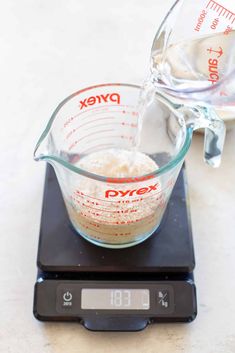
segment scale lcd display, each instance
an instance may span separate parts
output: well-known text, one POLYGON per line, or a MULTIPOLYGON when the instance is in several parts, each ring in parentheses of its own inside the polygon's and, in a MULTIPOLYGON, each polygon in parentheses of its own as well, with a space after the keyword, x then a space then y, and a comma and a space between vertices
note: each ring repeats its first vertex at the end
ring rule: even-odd
POLYGON ((100 289, 90 288, 84 288, 81 292, 81 309, 89 309, 112 310, 148 310, 150 307, 150 293, 149 289, 120 289, 104 288, 100 289))

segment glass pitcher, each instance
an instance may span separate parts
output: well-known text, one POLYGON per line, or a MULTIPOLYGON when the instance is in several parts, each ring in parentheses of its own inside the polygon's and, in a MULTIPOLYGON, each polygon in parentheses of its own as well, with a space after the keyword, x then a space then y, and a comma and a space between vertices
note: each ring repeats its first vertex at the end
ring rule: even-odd
POLYGON ((153 43, 151 55, 151 66, 152 78, 156 85, 158 90, 172 99, 176 99, 190 104, 209 105, 220 110, 229 110, 235 112, 235 32, 233 28, 235 21, 235 2, 228 0, 177 0, 169 11, 162 23, 157 33, 153 43))

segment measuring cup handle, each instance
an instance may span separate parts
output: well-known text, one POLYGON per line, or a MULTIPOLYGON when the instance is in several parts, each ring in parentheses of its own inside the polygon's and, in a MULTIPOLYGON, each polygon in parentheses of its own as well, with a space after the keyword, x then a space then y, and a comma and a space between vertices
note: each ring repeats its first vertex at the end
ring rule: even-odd
POLYGON ((226 130, 224 122, 220 118, 217 114, 213 108, 201 107, 197 106, 196 108, 192 108, 190 109, 193 114, 190 117, 185 123, 195 130, 203 128, 205 129, 204 142, 204 158, 205 162, 213 167, 219 167, 221 161, 221 157, 225 138, 226 130))

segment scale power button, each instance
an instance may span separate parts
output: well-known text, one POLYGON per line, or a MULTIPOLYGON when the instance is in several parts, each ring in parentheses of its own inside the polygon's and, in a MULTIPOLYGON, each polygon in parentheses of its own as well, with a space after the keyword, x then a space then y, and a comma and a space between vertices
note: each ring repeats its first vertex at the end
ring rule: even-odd
POLYGON ((61 313, 69 315, 76 310, 76 308, 78 305, 79 301, 77 287, 76 285, 69 283, 59 283, 56 289, 56 312, 61 313))
POLYGON ((62 297, 63 299, 63 307, 70 307, 72 306, 72 302, 73 296, 71 292, 69 291, 65 291, 67 292, 64 292, 62 297))
POLYGON ((67 302, 72 301, 72 293, 68 291, 64 293, 63 296, 63 300, 67 302))

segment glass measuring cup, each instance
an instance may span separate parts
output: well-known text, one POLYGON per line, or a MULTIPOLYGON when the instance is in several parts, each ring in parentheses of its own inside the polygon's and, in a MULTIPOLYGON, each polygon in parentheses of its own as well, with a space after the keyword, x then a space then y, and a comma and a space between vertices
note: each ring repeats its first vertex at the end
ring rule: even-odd
MULTIPOLYGON (((207 127, 220 139, 214 126, 201 111, 192 111, 188 108, 172 103, 160 95, 155 94, 149 102, 142 120, 142 126, 138 146, 133 147, 138 129, 138 104, 141 88, 135 85, 123 84, 105 84, 87 88, 77 92, 68 97, 57 107, 40 138, 33 153, 36 161, 44 160, 54 167, 67 209, 69 217, 76 231, 86 239, 97 245, 113 248, 122 248, 138 244, 150 236, 159 226, 172 190, 185 157, 190 145, 194 129, 207 127), (140 152, 149 156, 158 166, 153 172, 143 175, 136 175, 123 178, 100 175, 86 171, 78 166, 79 161, 94 152, 107 150, 111 148, 132 151, 133 155, 140 152)), ((205 142, 205 158, 217 157, 218 151, 209 144, 205 142)))
POLYGON ((235 111, 235 33, 234 29, 235 21, 235 2, 230 0, 177 0, 168 13, 161 25, 157 33, 153 43, 151 55, 151 66, 152 78, 160 91, 173 99, 199 104, 209 104, 218 109, 235 111))

